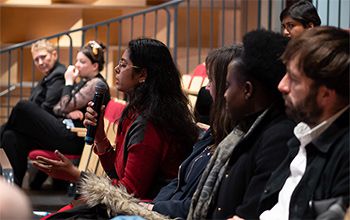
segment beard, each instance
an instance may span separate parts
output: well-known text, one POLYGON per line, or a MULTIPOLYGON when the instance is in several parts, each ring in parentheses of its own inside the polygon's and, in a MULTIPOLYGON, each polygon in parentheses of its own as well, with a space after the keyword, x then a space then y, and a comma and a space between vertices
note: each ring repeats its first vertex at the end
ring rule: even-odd
POLYGON ((310 91, 308 95, 303 99, 295 103, 291 102, 288 96, 284 96, 286 111, 287 116, 294 120, 295 122, 300 123, 298 122, 303 122, 307 124, 312 127, 317 125, 319 122, 320 124, 319 119, 323 112, 318 103, 317 104, 317 99, 318 89, 314 88, 310 88, 310 91))

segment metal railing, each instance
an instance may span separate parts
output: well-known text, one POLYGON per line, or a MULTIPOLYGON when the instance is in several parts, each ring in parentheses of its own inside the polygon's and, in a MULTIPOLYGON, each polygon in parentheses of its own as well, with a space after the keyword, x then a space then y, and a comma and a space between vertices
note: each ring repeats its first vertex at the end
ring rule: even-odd
MULTIPOLYGON (((183 46, 186 48, 183 67, 183 72, 188 73, 198 64, 204 62, 207 52, 213 48, 240 42, 244 34, 254 29, 263 28, 277 32, 281 32, 281 26, 279 18, 280 12, 286 7, 298 0, 187 0, 179 6, 186 8, 186 20, 185 24, 178 22, 179 30, 186 30, 185 44, 181 45, 181 41, 179 39, 179 46, 183 46)), ((349 29, 350 25, 350 0, 310 0, 315 6, 321 18, 321 25, 328 25, 342 28, 349 29)))
POLYGON ((0 121, 6 121, 10 113, 11 109, 15 103, 11 103, 12 93, 15 90, 19 90, 15 100, 26 98, 29 94, 24 94, 24 89, 29 87, 30 89, 34 87, 36 80, 36 70, 33 62, 26 65, 24 57, 25 55, 25 50, 29 48, 35 41, 42 39, 55 40, 57 45, 58 55, 62 63, 62 57, 68 57, 67 64, 72 64, 73 60, 73 49, 81 47, 89 40, 99 40, 105 43, 107 49, 105 53, 106 62, 103 74, 106 79, 111 79, 110 73, 114 69, 109 67, 111 57, 109 53, 116 52, 117 60, 121 57, 122 50, 129 40, 135 37, 145 36, 159 39, 165 43, 168 47, 172 47, 172 52, 176 62, 177 52, 177 41, 176 37, 170 42, 172 36, 176 36, 177 20, 177 12, 179 5, 184 0, 172 0, 172 1, 145 9, 137 12, 89 25, 84 26, 80 28, 59 33, 49 36, 16 44, 0 50, 1 62, 1 73, 2 81, 0 84, 0 121), (139 27, 134 28, 133 26, 136 19, 141 19, 142 30, 139 34, 139 27), (165 35, 159 35, 157 28, 162 22, 165 23, 162 27, 165 31, 165 35), (128 37, 124 32, 123 25, 131 26, 128 37), (152 33, 146 32, 146 23, 154 28, 152 33), (149 16, 153 16, 153 23, 146 20, 149 16), (23 81, 26 73, 27 79, 30 75, 31 81, 23 81), (78 40, 72 35, 82 35, 78 40), (66 56, 60 52, 67 49, 66 56), (158 21, 160 16, 163 22, 158 21), (114 34, 114 40, 110 39, 114 34), (100 33, 104 31, 104 36, 100 33), (5 77, 7 82, 5 83, 5 77))
MULTIPOLYGON (((76 29, 63 32, 43 38, 56 40, 60 59, 63 64, 71 64, 73 60, 73 49, 80 47, 89 40, 100 40, 106 44, 106 64, 103 73, 109 83, 113 83, 113 66, 120 57, 123 49, 129 40, 141 36, 147 36, 161 40, 170 48, 175 61, 182 73, 190 73, 196 66, 204 61, 207 54, 211 49, 240 42, 245 33, 254 29, 263 28, 278 32, 282 31, 279 19, 279 13, 293 0, 173 0, 166 3, 115 18, 76 29)), ((24 62, 24 55, 28 56, 28 47, 38 39, 33 40, 13 45, 4 49, 0 50, 1 61, 0 104, 0 121, 6 121, 12 107, 15 103, 10 104, 13 94, 17 91, 17 100, 27 97, 22 91, 27 87, 32 88, 36 83, 37 73, 33 63, 24 62)), ((319 12, 323 25, 330 25, 345 28, 349 28, 350 19, 349 14, 349 0, 312 0, 319 12)))

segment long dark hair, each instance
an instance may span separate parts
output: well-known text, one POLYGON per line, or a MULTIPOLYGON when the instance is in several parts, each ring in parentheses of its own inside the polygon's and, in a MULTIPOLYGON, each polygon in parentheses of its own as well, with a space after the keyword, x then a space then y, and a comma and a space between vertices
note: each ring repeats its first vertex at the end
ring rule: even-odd
POLYGON ((178 70, 166 45, 159 41, 154 39, 145 38, 141 38, 130 41, 127 48, 133 65, 138 67, 134 69, 134 74, 138 74, 141 71, 147 71, 147 76, 144 83, 137 86, 129 96, 129 103, 122 115, 121 122, 127 117, 132 116, 135 112, 141 115, 147 120, 153 123, 154 126, 170 135, 179 143, 188 147, 191 147, 197 139, 197 129, 194 123, 194 117, 188 106, 189 102, 182 90, 179 70, 178 70))
POLYGON ((215 83, 215 93, 214 102, 212 106, 210 117, 210 123, 212 130, 214 138, 214 146, 216 147, 228 134, 233 128, 235 122, 230 119, 230 114, 227 113, 226 108, 226 104, 225 100, 224 95, 226 88, 226 79, 228 66, 231 61, 236 58, 240 57, 243 51, 242 45, 234 45, 232 46, 219 48, 214 50, 209 53, 206 59, 206 67, 208 71, 208 75, 209 79, 215 83))

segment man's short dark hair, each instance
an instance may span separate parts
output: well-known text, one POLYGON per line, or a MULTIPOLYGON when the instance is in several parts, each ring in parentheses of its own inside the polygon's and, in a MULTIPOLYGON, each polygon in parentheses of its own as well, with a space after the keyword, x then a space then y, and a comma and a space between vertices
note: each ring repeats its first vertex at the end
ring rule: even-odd
POLYGON ((335 27, 316 27, 306 31, 299 37, 290 41, 282 57, 283 61, 286 63, 292 59, 298 57, 298 69, 314 81, 317 85, 325 85, 327 88, 334 89, 338 95, 343 97, 349 101, 349 74, 350 76, 349 68, 350 64, 349 51, 349 42, 350 36, 349 32, 335 27))
POLYGON ((288 42, 287 38, 282 36, 281 34, 270 31, 262 30, 256 30, 248 33, 243 37, 243 42, 244 50, 242 59, 246 69, 245 73, 248 77, 252 77, 260 82, 267 89, 273 93, 279 95, 279 92, 277 88, 279 82, 282 78, 286 71, 285 66, 280 58, 284 51, 288 42))
POLYGON ((309 23, 311 23, 315 26, 320 26, 321 22, 321 20, 318 14, 316 9, 312 3, 306 0, 301 0, 286 8, 281 12, 280 17, 280 19, 281 23, 285 17, 289 16, 293 19, 299 22, 305 27, 307 27, 309 23))

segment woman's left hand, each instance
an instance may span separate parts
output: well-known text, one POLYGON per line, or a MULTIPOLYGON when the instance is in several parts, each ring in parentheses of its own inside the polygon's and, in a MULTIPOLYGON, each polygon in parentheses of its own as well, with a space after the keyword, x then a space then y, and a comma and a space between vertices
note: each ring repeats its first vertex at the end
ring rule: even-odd
POLYGON ((71 112, 66 115, 67 118, 75 120, 77 119, 82 120, 84 119, 84 115, 82 111, 78 110, 75 110, 71 112))
POLYGON ((147 209, 152 211, 153 209, 154 204, 142 202, 138 202, 140 203, 138 204, 146 208, 147 209))
POLYGON ((41 156, 37 156, 36 160, 33 161, 33 165, 40 170, 46 173, 50 176, 54 178, 75 182, 79 181, 80 177, 80 172, 77 167, 74 166, 72 162, 57 150, 56 149, 55 153, 58 159, 59 160, 54 160, 41 156))

